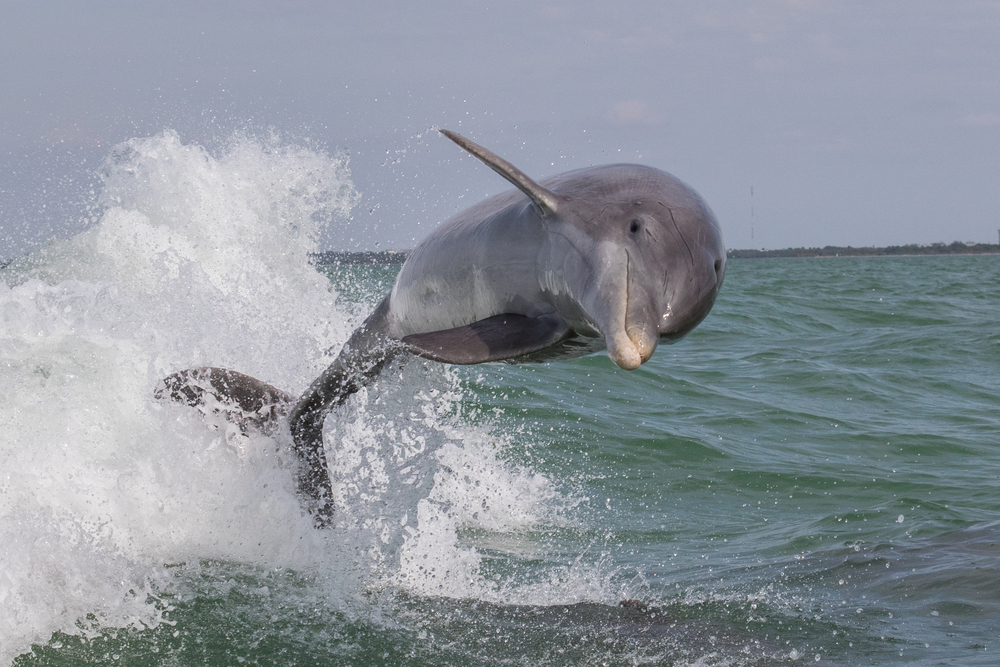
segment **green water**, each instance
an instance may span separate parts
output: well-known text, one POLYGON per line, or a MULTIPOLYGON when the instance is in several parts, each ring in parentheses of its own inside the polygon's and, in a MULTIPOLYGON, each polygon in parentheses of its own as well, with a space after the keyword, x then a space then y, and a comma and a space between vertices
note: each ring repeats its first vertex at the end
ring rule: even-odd
MULTIPOLYGON (((602 355, 541 365, 456 368, 450 386, 437 368, 416 362, 385 380, 413 388, 425 375, 435 391, 455 390, 459 397, 442 418, 454 427, 492 434, 503 469, 549 484, 534 502, 542 519, 494 530, 484 519, 458 521, 455 546, 479 557, 474 572, 485 585, 459 595, 418 593, 385 577, 347 596, 338 594, 342 572, 322 567, 305 571, 207 558, 171 564, 150 590, 168 623, 130 628, 94 626, 85 637, 59 633, 15 660, 16 665, 126 664, 131 665, 482 665, 765 665, 791 663, 861 665, 1000 665, 1000 257, 731 260, 721 294, 711 315, 684 341, 659 348, 651 361, 635 372, 619 371, 602 355)), ((393 269, 346 266, 329 270, 346 311, 359 316, 391 282, 393 269)), ((370 420, 384 419, 376 399, 363 414, 370 420)), ((421 407, 402 398, 401 413, 421 407)))

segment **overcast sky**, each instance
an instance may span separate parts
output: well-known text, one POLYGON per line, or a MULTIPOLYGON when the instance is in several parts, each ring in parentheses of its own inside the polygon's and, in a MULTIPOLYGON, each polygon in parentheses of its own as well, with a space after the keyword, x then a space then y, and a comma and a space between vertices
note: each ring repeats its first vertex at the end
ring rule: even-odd
POLYGON ((351 223, 334 229, 322 240, 326 248, 409 248, 443 218, 508 184, 426 129, 438 126, 457 130, 503 155, 536 178, 592 164, 623 161, 646 163, 671 172, 697 189, 716 212, 729 248, 925 243, 960 241, 997 242, 1000 225, 1000 2, 983 0, 813 1, 802 0, 527 2, 342 2, 299 0, 283 2, 0 0, 0 257, 12 255, 55 235, 71 234, 80 227, 69 200, 115 143, 173 128, 185 142, 216 146, 238 128, 260 133, 274 127, 289 142, 310 141, 331 151, 348 149, 354 183, 363 196, 351 223))

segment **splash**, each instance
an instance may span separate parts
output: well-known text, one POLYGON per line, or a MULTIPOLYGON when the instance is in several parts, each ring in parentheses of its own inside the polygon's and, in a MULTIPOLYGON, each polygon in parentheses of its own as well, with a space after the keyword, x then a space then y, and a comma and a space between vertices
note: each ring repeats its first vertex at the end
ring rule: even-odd
POLYGON ((198 562, 214 561, 314 573, 326 599, 349 600, 374 589, 393 587, 421 595, 496 596, 497 587, 484 579, 475 547, 461 544, 458 532, 469 527, 501 532, 531 526, 543 519, 556 490, 544 477, 503 464, 498 455, 506 441, 463 415, 461 380, 441 365, 412 363, 356 398, 327 424, 327 443, 337 486, 338 514, 334 531, 315 531, 295 497, 288 433, 246 436, 228 424, 181 406, 158 403, 151 395, 159 379, 179 369, 208 365, 234 368, 296 394, 320 372, 357 323, 357 307, 338 303, 337 291, 309 262, 323 225, 344 224, 358 198, 344 156, 237 134, 217 156, 167 130, 155 137, 125 141, 105 160, 92 227, 72 239, 53 243, 0 272, 0 596, 0 665, 56 632, 85 636, 99 627, 153 628, 171 620, 161 594, 185 585, 176 579, 198 562))
POLYGON ((168 370, 210 363, 240 367, 281 385, 300 386, 325 363, 325 350, 344 336, 349 324, 336 316, 336 295, 307 262, 321 226, 346 215, 357 198, 344 157, 237 136, 218 158, 167 131, 156 137, 131 140, 117 147, 102 168, 103 185, 92 228, 72 239, 54 243, 4 271, 0 291, 0 377, 0 470, 0 664, 54 631, 82 632, 84 618, 112 626, 156 626, 163 612, 151 592, 166 563, 205 557, 301 565, 303 556, 284 545, 318 540, 305 529, 283 467, 289 465, 273 441, 237 437, 223 425, 214 430, 197 419, 150 400, 153 385, 168 370))

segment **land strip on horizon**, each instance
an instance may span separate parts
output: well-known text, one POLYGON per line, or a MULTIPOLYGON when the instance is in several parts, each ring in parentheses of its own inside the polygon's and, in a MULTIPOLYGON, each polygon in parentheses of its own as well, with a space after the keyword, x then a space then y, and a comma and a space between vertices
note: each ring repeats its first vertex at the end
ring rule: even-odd
MULTIPOLYGON (((945 255, 987 255, 1000 254, 1000 244, 972 243, 955 242, 951 244, 938 243, 926 245, 922 244, 911 244, 899 246, 876 247, 828 246, 821 248, 808 248, 764 249, 728 249, 727 258, 822 257, 883 256, 945 255)), ((384 265, 403 264, 410 250, 389 250, 387 251, 329 251, 319 252, 312 255, 318 265, 338 264, 359 265, 384 265)))
POLYGON ((941 243, 878 247, 826 246, 822 248, 792 248, 767 250, 739 249, 729 249, 726 257, 733 258, 812 257, 891 256, 1000 254, 1000 244, 974 243, 964 243, 956 241, 950 244, 941 243))

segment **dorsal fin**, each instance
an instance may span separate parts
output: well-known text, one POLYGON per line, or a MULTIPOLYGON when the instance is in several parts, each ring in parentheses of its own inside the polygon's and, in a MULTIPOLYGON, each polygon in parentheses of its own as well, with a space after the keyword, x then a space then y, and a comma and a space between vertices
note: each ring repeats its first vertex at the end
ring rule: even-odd
POLYGON ((527 195, 539 208, 543 218, 551 218, 556 214, 559 200, 558 196, 538 184, 511 163, 483 147, 452 131, 440 129, 440 132, 471 154, 479 159, 527 195))

